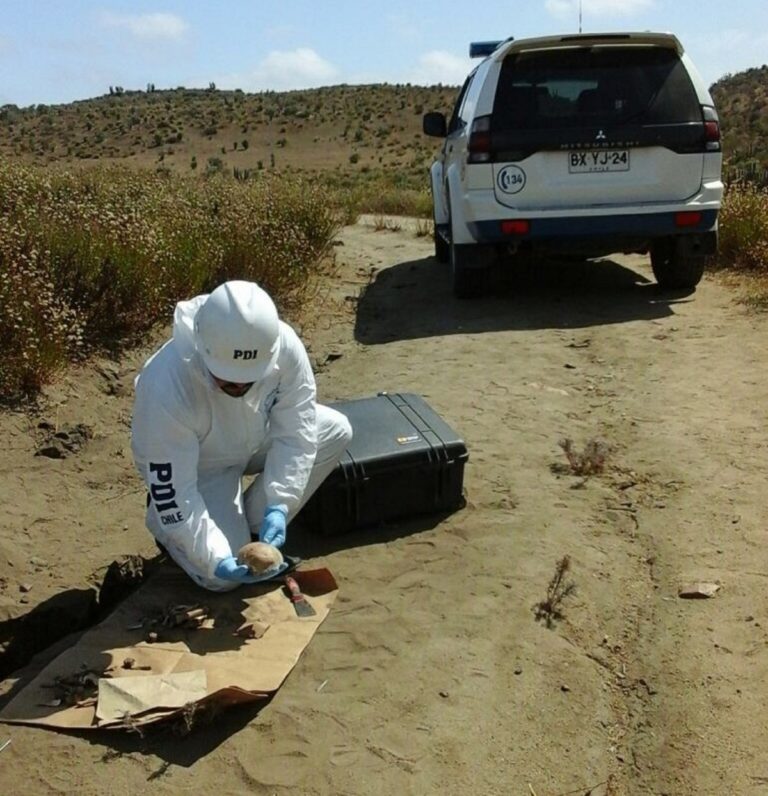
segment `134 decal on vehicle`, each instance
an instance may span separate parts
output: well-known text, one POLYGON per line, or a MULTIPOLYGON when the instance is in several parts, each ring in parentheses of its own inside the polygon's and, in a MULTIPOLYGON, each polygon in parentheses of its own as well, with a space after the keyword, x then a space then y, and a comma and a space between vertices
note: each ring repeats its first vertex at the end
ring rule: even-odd
POLYGON ((497 174, 496 181, 499 188, 503 193, 510 194, 515 194, 519 192, 524 188, 526 181, 526 175, 522 168, 515 165, 508 165, 501 169, 497 174))

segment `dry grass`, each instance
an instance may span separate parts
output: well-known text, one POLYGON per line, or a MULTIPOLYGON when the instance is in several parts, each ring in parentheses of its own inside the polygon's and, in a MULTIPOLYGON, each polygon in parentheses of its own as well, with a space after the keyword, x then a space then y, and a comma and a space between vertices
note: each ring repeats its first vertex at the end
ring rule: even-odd
POLYGON ((755 312, 768 312, 768 271, 748 271, 733 269, 720 269, 716 275, 718 281, 730 290, 739 295, 739 302, 749 309, 755 312))
MULTIPOLYGON (((577 451, 571 438, 564 438, 557 443, 564 452, 568 463, 565 472, 579 476, 590 476, 604 472, 608 456, 610 452, 610 445, 598 439, 589 439, 582 451, 577 451)), ((561 470, 564 468, 555 468, 561 470)))
POLYGON ((414 231, 415 237, 431 237, 434 233, 434 222, 430 219, 417 219, 415 223, 414 231))
POLYGON ((208 725, 214 721, 221 711, 221 706, 213 700, 209 699, 201 702, 192 702, 185 704, 179 714, 171 719, 170 727, 172 734, 183 737, 187 736, 195 730, 208 725))
POLYGON ((566 580, 566 576, 570 569, 570 558, 566 555, 557 562, 554 574, 548 585, 545 599, 539 602, 534 608, 535 617, 537 621, 544 621, 547 627, 551 628, 556 621, 565 618, 562 608, 563 600, 575 593, 577 587, 575 583, 566 580))
POLYGON ((728 188, 719 218, 720 226, 719 251, 717 261, 717 266, 768 274, 768 190, 747 184, 734 184, 728 188))
POLYGON ((768 277, 759 281, 755 281, 745 292, 745 294, 740 301, 750 309, 759 312, 768 312, 768 277))
POLYGON ((398 220, 379 214, 373 216, 373 227, 375 231, 384 231, 399 232, 402 228, 402 224, 398 220))
POLYGON ((361 212, 383 216, 410 216, 426 219, 432 217, 432 203, 431 194, 428 184, 428 169, 426 165, 415 172, 407 174, 379 169, 353 174, 334 172, 319 173, 315 178, 328 189, 346 211, 349 222, 353 222, 361 212))
POLYGON ((67 363, 98 350, 119 348, 139 340, 158 320, 165 319, 176 301, 207 290, 230 277, 256 280, 274 296, 282 312, 297 312, 322 262, 330 255, 332 242, 342 221, 338 205, 323 187, 297 177, 267 175, 243 182, 223 177, 201 178, 175 177, 115 168, 55 174, 0 161, 0 337, 4 342, 4 356, 0 364, 0 399, 9 402, 31 397, 67 363))
POLYGON ((725 196, 719 218, 719 253, 711 266, 725 274, 729 273, 738 274, 738 283, 733 286, 742 293, 742 302, 751 309, 759 311, 768 311, 768 189, 749 183, 736 183, 729 186, 725 196))

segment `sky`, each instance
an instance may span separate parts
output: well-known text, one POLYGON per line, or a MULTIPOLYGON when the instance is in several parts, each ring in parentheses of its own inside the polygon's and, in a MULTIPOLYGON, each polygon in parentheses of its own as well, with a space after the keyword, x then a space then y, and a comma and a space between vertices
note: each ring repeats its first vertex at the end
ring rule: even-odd
POLYGON ((451 0, 355 0, 132 0, 0 0, 0 104, 30 105, 64 103, 106 94, 111 86, 144 90, 150 82, 158 89, 208 86, 252 92, 364 83, 461 84, 473 64, 468 57, 468 42, 578 32, 581 6, 581 29, 585 32, 628 30, 672 31, 682 41, 708 85, 726 75, 768 63, 768 0, 485 0, 478 2, 451 0))

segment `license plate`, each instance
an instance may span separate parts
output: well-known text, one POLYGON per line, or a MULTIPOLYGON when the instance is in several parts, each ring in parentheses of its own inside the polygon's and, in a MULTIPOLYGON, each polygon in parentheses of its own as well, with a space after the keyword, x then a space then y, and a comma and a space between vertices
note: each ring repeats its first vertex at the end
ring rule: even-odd
POLYGON ((630 171, 630 155, 629 150, 607 150, 594 150, 572 151, 568 152, 568 167, 569 173, 576 174, 603 172, 630 171))

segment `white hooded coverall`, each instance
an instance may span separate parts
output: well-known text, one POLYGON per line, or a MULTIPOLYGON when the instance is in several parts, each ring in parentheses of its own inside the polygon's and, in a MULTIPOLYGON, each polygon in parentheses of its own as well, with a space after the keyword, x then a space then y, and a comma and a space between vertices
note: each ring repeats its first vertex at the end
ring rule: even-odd
POLYGON ((331 408, 316 404, 316 388, 311 366, 303 344, 290 326, 280 321, 279 353, 274 367, 242 397, 230 397, 215 384, 196 349, 193 317, 208 296, 204 295, 176 304, 172 338, 147 361, 137 379, 132 428, 132 447, 135 463, 149 491, 146 526, 172 557, 201 587, 224 592, 239 584, 217 578, 213 572, 222 559, 233 555, 257 533, 267 506, 283 505, 291 519, 335 466, 353 435, 347 418, 331 408), (242 478, 247 474, 257 474, 250 486, 243 492, 242 478))

